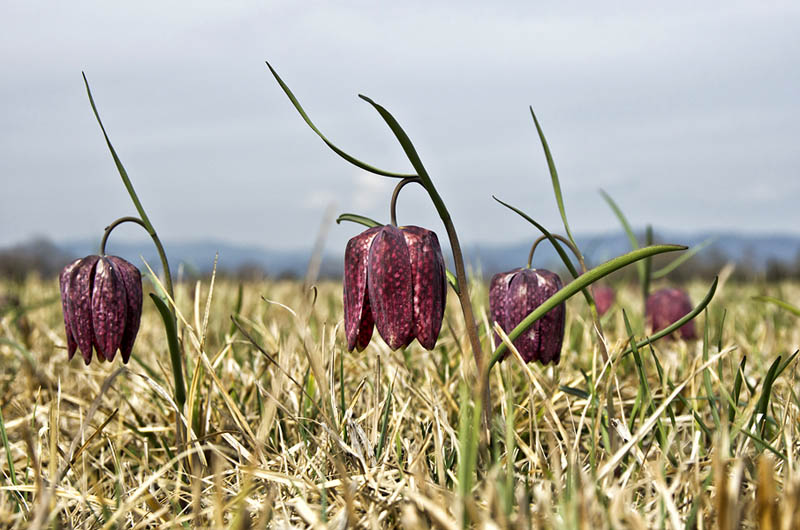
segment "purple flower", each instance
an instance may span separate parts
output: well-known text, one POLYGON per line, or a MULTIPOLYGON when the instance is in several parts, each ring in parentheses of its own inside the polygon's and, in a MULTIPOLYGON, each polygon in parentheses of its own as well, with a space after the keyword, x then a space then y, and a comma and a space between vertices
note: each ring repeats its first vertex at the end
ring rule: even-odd
MULTIPOLYGON (((510 333, 524 318, 559 290, 563 285, 558 275, 548 270, 521 268, 495 275, 491 281, 489 294, 491 319, 499 324, 506 333, 510 333)), ((562 303, 545 314, 516 339, 512 342, 526 362, 539 361, 545 364, 552 362, 558 364, 564 335, 565 305, 562 303)), ((501 340, 496 335, 496 341, 501 340)))
POLYGON ((445 266, 437 236, 434 232, 415 226, 396 227, 387 225, 368 229, 349 241, 345 253, 344 276, 344 299, 345 327, 348 351, 362 351, 369 343, 374 326, 392 350, 405 347, 415 338, 428 350, 435 346, 442 323, 446 297, 445 266))
MULTIPOLYGON (((676 288, 665 288, 648 295, 645 312, 647 321, 653 332, 659 331, 669 326, 687 314, 692 311, 692 304, 688 295, 684 290, 676 288)), ((685 341, 697 338, 694 322, 689 321, 677 330, 685 341)))
POLYGON ((593 295, 599 317, 605 314, 615 302, 615 292, 613 288, 605 285, 601 285, 597 286, 593 286, 593 295))
POLYGON ((142 293, 141 276, 137 268, 121 258, 114 256, 89 256, 72 262, 63 269, 59 278, 62 304, 68 348, 68 357, 71 361, 76 350, 80 349, 86 365, 90 364, 93 347, 100 360, 112 361, 119 348, 124 363, 128 362, 139 326, 142 307, 142 293))

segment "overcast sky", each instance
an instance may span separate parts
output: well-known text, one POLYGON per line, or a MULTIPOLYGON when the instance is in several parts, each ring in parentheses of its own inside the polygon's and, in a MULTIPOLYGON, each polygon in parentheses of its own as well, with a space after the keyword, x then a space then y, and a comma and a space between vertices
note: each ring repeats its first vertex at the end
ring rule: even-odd
MULTIPOLYGON (((528 224, 490 199, 492 194, 513 203, 555 231, 562 232, 544 157, 527 107, 532 104, 548 138, 559 172, 573 232, 593 233, 619 229, 616 220, 597 192, 601 188, 613 195, 636 227, 651 223, 659 229, 800 232, 800 2, 672 2, 656 8, 641 2, 460 2, 447 6, 426 2, 191 2, 77 2, 2 1, 0 18, 0 124, 0 246, 42 235, 58 240, 101 236, 103 227, 117 217, 135 213, 94 120, 80 76, 84 69, 109 134, 162 240, 210 238, 289 250, 310 247, 328 206, 386 220, 393 181, 362 172, 330 152, 300 118, 266 68, 265 59, 275 67, 325 134, 346 151, 381 168, 407 173, 412 168, 380 116, 356 95, 363 92, 390 110, 410 135, 450 210, 463 242, 511 242, 536 236, 528 224)), ((406 187, 398 205, 398 222, 428 226, 445 236, 440 221, 420 188, 406 187)), ((349 224, 331 227, 328 249, 340 246, 360 228, 349 224)), ((141 238, 135 226, 120 228, 117 238, 141 238)))

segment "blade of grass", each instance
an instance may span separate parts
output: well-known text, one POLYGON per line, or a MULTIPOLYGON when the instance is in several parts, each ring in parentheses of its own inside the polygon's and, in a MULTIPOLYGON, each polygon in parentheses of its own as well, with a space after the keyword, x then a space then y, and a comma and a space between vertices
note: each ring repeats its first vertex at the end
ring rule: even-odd
MULTIPOLYGON (((747 356, 743 356, 738 368, 734 382, 733 393, 733 400, 738 408, 739 398, 741 390, 744 371, 746 366, 747 356)), ((728 415, 729 424, 733 424, 736 414, 736 408, 729 404, 728 415)))
POLYGON ((564 204, 563 196, 561 190, 560 182, 551 152, 539 122, 534 112, 532 107, 529 107, 531 115, 534 121, 535 126, 545 154, 558 207, 564 226, 567 236, 572 243, 577 249, 577 245, 569 227, 564 204))
MULTIPOLYGON (((708 369, 703 371, 703 382, 707 398, 707 402, 711 409, 713 421, 718 432, 721 428, 721 424, 719 416, 719 412, 717 406, 717 399, 713 392, 711 381, 711 377, 708 369)), ((709 324, 708 313, 706 309, 704 323, 703 356, 703 360, 708 362, 709 354, 709 324)))
POLYGON ((757 301, 769 303, 776 305, 790 312, 796 316, 800 316, 800 308, 799 308, 780 299, 768 296, 756 296, 752 298, 757 301))
POLYGON ((710 238, 691 248, 685 253, 668 264, 656 271, 652 272, 651 277, 652 280, 660 279, 664 277, 684 263, 693 257, 702 250, 714 242, 716 238, 710 238))
POLYGON ((350 155, 333 144, 316 126, 311 120, 293 93, 280 77, 270 63, 266 61, 266 64, 280 86, 295 108, 309 127, 319 136, 328 147, 338 155, 355 166, 372 173, 382 176, 394 178, 405 178, 414 177, 417 175, 397 173, 383 170, 366 163, 350 155))
MULTIPOLYGON (((633 250, 640 248, 637 238, 630 224, 620 208, 607 192, 601 189, 600 192, 603 197, 614 213, 620 222, 629 240, 633 250)), ((636 267, 640 282, 642 282, 645 274, 644 263, 638 263, 636 267)))

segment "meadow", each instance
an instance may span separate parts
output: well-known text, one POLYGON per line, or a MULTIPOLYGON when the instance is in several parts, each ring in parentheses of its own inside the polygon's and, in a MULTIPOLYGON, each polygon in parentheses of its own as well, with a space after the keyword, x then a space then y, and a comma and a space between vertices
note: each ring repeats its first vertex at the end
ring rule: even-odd
MULTIPOLYGON (((514 352, 490 372, 491 418, 485 424, 473 401, 474 366, 457 297, 450 292, 441 335, 433 352, 416 344, 392 353, 376 333, 364 353, 347 353, 343 328, 341 283, 327 280, 310 287, 298 281, 238 282, 207 277, 196 283, 176 281, 175 294, 180 345, 186 370, 186 403, 176 404, 163 322, 147 296, 131 362, 68 361, 57 279, 31 276, 22 283, 0 282, 0 292, 17 295, 20 304, 0 307, 0 387, 2 419, 0 526, 18 528, 464 528, 796 528, 800 523, 800 434, 796 352, 800 339, 797 317, 778 306, 753 299, 765 294, 789 301, 800 301, 800 283, 737 283, 723 270, 712 303, 695 321, 701 339, 691 342, 663 339, 623 356, 632 336, 644 338, 643 303, 639 286, 617 283, 617 302, 602 319, 610 361, 603 360, 585 300, 578 295, 568 300, 564 344, 559 365, 524 364, 514 352)), ((471 292, 482 346, 491 352, 487 284, 472 277, 471 292)), ((685 285, 696 304, 708 292, 708 281, 685 285)))

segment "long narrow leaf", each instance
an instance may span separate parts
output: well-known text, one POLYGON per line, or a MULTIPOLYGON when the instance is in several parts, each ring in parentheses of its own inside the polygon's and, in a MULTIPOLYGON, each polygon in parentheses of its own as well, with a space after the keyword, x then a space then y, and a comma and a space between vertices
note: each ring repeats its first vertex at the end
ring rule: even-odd
POLYGON ((533 119, 545 154, 557 203, 567 236, 572 243, 577 246, 570 230, 567 218, 558 174, 547 142, 539 122, 534 112, 532 107, 530 107, 530 112, 533 119))
POLYGON ((714 242, 715 238, 710 238, 689 249, 688 251, 665 266, 652 273, 650 278, 653 280, 661 279, 694 256, 699 252, 714 242))
POLYGON ((394 178, 403 178, 414 177, 417 175, 411 174, 405 174, 387 171, 373 166, 362 161, 345 152, 331 142, 316 126, 311 120, 292 92, 269 63, 267 62, 267 66, 295 108, 307 124, 323 141, 328 147, 341 157, 352 164, 366 171, 382 176, 394 178))
POLYGON ((752 299, 762 302, 770 303, 778 306, 790 312, 796 316, 800 316, 800 308, 782 300, 773 297, 767 296, 756 296, 752 299))
MULTIPOLYGON (((620 208, 610 195, 603 190, 599 191, 612 210, 620 222, 629 240, 633 250, 640 248, 635 234, 627 219, 620 208)), ((641 281, 643 281, 645 272, 644 263, 637 263, 637 272, 641 281)))

